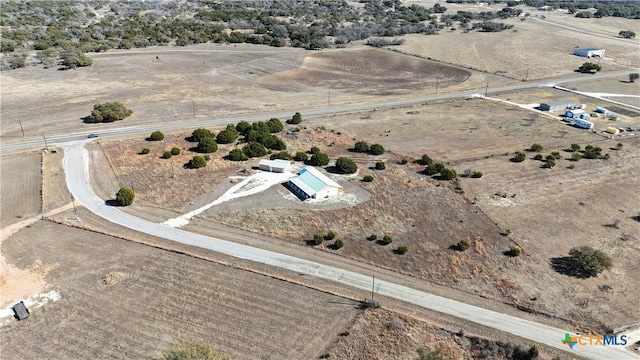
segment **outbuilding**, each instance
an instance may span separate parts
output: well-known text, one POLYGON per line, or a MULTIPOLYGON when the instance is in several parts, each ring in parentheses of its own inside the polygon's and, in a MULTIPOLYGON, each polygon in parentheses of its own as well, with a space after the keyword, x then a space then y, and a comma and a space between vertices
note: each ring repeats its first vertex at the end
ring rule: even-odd
POLYGON ((563 110, 575 106, 575 102, 568 100, 554 100, 556 101, 544 102, 546 103, 541 103, 539 107, 539 110, 546 111, 552 111, 563 110))
POLYGON ((14 305, 13 309, 15 316, 18 320, 23 320, 29 317, 30 314, 23 301, 20 301, 20 302, 15 305, 14 305))
POLYGON ((567 110, 565 113, 565 118, 576 119, 581 119, 588 120, 590 119, 590 115, 588 113, 581 109, 573 109, 571 110, 567 110))
POLYGON ((297 176, 293 177, 288 181, 287 186, 293 193, 303 200, 328 198, 339 194, 343 192, 343 187, 313 167, 306 167, 299 171, 297 176))
POLYGON ((259 169, 262 170, 271 172, 282 173, 289 170, 291 163, 290 161, 281 159, 271 160, 262 159, 259 163, 259 169))
POLYGON ((578 49, 575 49, 573 53, 573 54, 577 56, 589 58, 596 57, 600 58, 604 57, 605 51, 604 49, 594 48, 582 48, 578 49))

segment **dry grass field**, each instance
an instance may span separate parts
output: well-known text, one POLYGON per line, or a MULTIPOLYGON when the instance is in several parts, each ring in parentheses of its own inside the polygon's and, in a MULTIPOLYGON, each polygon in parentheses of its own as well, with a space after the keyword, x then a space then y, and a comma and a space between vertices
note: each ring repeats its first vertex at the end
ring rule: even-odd
POLYGON ((23 153, 0 156, 0 165, 1 169, 0 176, 0 200, 1 207, 0 226, 4 227, 10 224, 21 221, 20 219, 37 215, 42 208, 41 196, 42 190, 42 173, 41 154, 38 152, 27 152, 23 153))
POLYGON ((2 359, 44 358, 53 359, 124 358, 146 359, 157 358, 170 346, 188 342, 208 343, 237 359, 316 359, 332 339, 349 326, 358 312, 355 302, 268 277, 95 233, 47 222, 40 222, 2 243, 2 251, 10 262, 21 268, 28 267, 37 261, 51 268, 45 279, 62 297, 33 312, 28 321, 13 322, 0 328, 0 335, 3 340, 2 359), (92 261, 87 261, 87 254, 92 254, 92 261))

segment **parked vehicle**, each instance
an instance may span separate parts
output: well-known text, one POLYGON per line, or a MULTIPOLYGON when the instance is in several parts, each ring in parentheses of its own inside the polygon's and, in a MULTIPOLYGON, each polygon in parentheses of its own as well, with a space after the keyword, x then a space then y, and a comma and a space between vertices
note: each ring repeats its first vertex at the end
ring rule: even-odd
POLYGON ((88 138, 97 138, 99 135, 100 134, 92 133, 88 135, 88 138))

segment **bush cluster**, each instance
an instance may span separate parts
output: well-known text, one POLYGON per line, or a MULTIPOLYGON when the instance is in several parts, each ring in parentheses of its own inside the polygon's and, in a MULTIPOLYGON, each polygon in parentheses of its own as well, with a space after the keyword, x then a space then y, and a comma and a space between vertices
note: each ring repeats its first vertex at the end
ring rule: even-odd
POLYGON ((379 144, 375 144, 369 145, 367 142, 363 141, 359 141, 354 144, 353 152, 365 153, 369 153, 373 155, 381 155, 385 153, 385 150, 383 146, 379 144))
POLYGON ((96 104, 93 109, 90 115, 85 118, 85 122, 90 123, 112 122, 122 120, 127 117, 133 114, 132 110, 126 108, 122 103, 118 102, 107 102, 109 103, 96 104))
POLYGON ((302 118, 300 113, 298 112, 296 112, 292 117, 292 118, 286 121, 289 124, 299 124, 302 122, 302 118))
POLYGON ((155 131, 150 135, 149 140, 154 141, 160 141, 164 140, 165 136, 161 131, 155 131))
POLYGON ((340 173, 345 174, 351 174, 356 172, 357 170, 357 165, 349 158, 345 157, 341 157, 336 160, 336 165, 335 163, 336 168, 340 173))

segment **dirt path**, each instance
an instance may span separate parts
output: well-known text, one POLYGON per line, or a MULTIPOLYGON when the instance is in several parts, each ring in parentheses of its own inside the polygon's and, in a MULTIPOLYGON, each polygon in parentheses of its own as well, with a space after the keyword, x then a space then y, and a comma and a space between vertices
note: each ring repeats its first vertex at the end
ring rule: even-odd
MULTIPOLYGON (((44 270, 36 262, 30 269, 23 269, 15 268, 6 262, 4 257, 0 252, 0 308, 24 298, 35 295, 44 291, 46 285, 43 274, 44 270)), ((13 234, 20 230, 33 224, 39 220, 41 220, 41 216, 34 216, 18 223, 12 224, 0 230, 0 245, 13 234)), ((44 214, 45 218, 73 208, 73 204, 69 203, 63 206, 44 214)))

